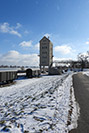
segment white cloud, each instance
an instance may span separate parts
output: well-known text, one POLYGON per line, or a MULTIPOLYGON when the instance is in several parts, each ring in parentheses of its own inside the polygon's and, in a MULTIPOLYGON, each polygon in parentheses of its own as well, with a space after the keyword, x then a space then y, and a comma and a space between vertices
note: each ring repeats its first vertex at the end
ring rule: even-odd
POLYGON ((19 23, 17 23, 16 29, 19 29, 22 25, 19 23))
POLYGON ((10 23, 4 22, 6 23, 0 24, 0 32, 5 33, 13 34, 14 35, 18 35, 16 36, 21 37, 21 35, 16 29, 20 27, 21 26, 18 22, 16 27, 12 27, 8 24, 10 23))
POLYGON ((89 41, 87 41, 86 44, 89 44, 89 41))
POLYGON ((22 54, 17 51, 13 50, 11 51, 10 51, 7 53, 1 56, 0 65, 18 65, 23 66, 21 65, 26 66, 38 66, 39 64, 39 58, 37 54, 22 54))
POLYGON ((55 52, 60 52, 62 54, 66 54, 64 55, 69 54, 73 51, 71 47, 67 45, 62 45, 60 46, 56 46, 54 49, 55 52))
POLYGON ((31 47, 32 45, 32 40, 28 41, 24 41, 19 44, 21 47, 31 47))
POLYGON ((25 30, 24 33, 25 34, 29 34, 29 31, 25 30))
POLYGON ((19 37, 21 37, 21 34, 14 30, 12 30, 11 29, 10 34, 17 35, 19 37))
POLYGON ((41 44, 37 43, 35 46, 35 49, 39 50, 39 45, 41 44))

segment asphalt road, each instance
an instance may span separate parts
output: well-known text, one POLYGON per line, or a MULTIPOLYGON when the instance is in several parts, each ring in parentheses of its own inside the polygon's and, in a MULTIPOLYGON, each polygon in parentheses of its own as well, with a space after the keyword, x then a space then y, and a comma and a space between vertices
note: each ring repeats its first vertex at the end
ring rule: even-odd
POLYGON ((74 86, 75 97, 78 103, 79 103, 80 109, 80 116, 78 120, 78 125, 77 129, 74 129, 69 132, 70 133, 89 133, 89 77, 80 73, 76 74, 73 76, 73 88, 74 86))

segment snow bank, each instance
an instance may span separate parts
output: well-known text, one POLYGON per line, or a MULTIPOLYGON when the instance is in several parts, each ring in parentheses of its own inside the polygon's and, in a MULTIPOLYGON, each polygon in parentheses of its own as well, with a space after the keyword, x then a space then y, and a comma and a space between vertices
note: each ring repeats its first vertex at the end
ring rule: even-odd
POLYGON ((88 76, 89 76, 89 71, 84 71, 86 72, 81 72, 84 74, 88 76))

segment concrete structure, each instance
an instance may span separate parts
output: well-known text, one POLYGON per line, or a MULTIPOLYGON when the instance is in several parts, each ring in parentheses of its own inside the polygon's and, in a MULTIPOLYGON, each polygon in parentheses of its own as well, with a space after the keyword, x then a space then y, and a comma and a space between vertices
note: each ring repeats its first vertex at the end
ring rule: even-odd
POLYGON ((49 75, 61 75, 62 73, 62 68, 52 67, 49 69, 49 75))
POLYGON ((42 69, 42 66, 44 71, 45 66, 48 66, 48 68, 52 66, 53 60, 53 45, 51 41, 49 40, 50 39, 44 36, 40 41, 40 69, 42 69))

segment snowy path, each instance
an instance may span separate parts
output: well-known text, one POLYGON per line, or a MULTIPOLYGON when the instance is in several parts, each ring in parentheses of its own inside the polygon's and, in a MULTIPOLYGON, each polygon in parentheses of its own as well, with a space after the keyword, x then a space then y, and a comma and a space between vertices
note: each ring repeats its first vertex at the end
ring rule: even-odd
POLYGON ((0 132, 6 132, 6 131, 10 133, 29 133, 27 132, 34 133, 40 132, 47 133, 45 132, 57 133, 61 133, 68 132, 67 122, 68 120, 68 112, 70 109, 70 105, 69 107, 70 101, 70 89, 72 85, 72 80, 71 75, 63 75, 61 76, 44 76, 40 78, 28 79, 22 80, 18 80, 14 85, 7 87, 0 88, 0 132))

